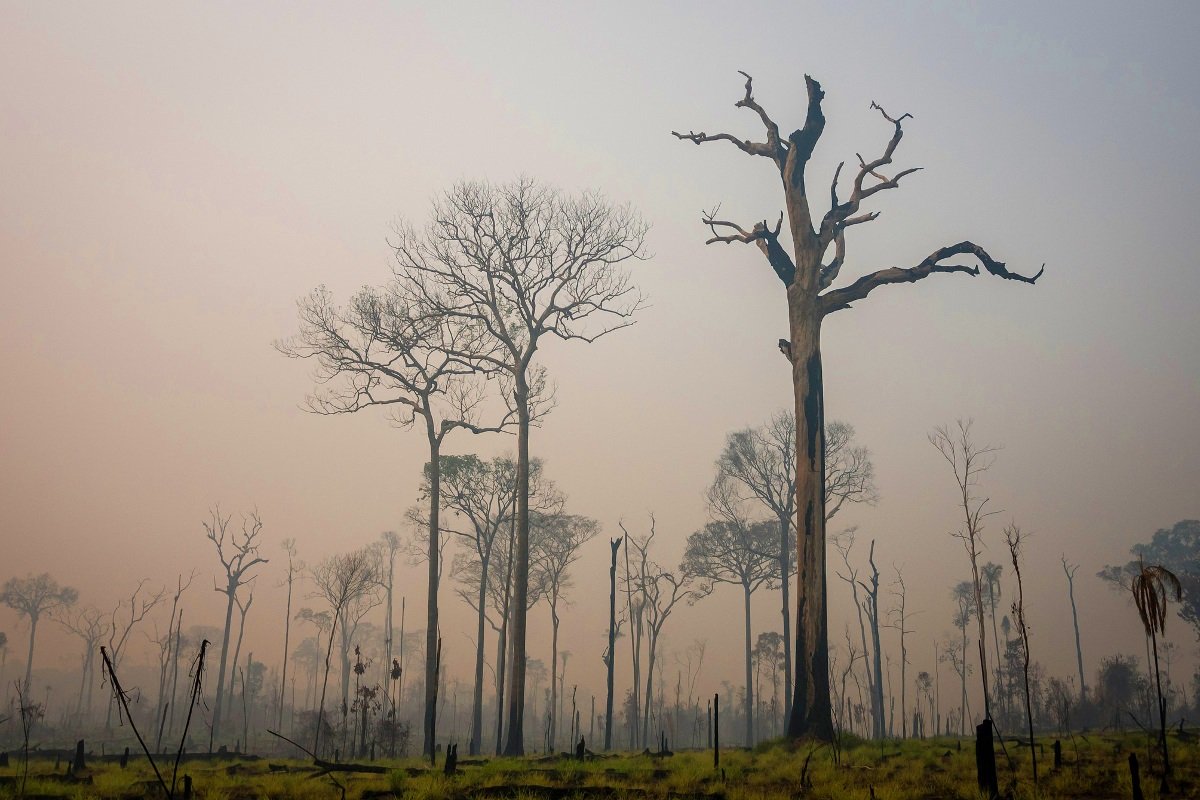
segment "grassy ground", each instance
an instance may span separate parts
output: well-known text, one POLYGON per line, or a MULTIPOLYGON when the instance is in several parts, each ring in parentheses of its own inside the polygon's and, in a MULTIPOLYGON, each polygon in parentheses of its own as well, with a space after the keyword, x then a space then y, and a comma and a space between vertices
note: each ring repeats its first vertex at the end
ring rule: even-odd
MULTIPOLYGON (((389 771, 382 775, 338 774, 346 799, 397 798, 404 800, 645 800, 791 800, 795 798, 905 800, 921 798, 976 798, 973 742, 947 739, 880 744, 856 742, 845 746, 837 764, 829 747, 765 745, 754 751, 725 751, 720 755, 723 774, 714 770, 711 752, 686 752, 663 758, 641 755, 624 755, 579 762, 567 759, 492 759, 465 765, 456 776, 448 777, 415 760, 388 762, 389 771)), ((1045 759, 1039 758, 1040 786, 1033 785, 1029 751, 1008 743, 1013 767, 1001 753, 998 757, 1001 793, 1016 798, 1132 798, 1128 754, 1136 751, 1142 766, 1142 786, 1147 800, 1159 798, 1159 763, 1149 752, 1145 735, 1082 735, 1063 743, 1064 768, 1052 770, 1051 739, 1045 740, 1045 759)), ((262 760, 246 762, 191 762, 180 771, 192 775, 196 797, 211 800, 342 798, 343 792, 327 777, 313 778, 313 768, 302 761, 262 760), (289 772, 269 772, 269 764, 287 764, 289 772)), ((148 763, 142 758, 122 769, 115 763, 94 763, 81 780, 67 781, 53 761, 31 760, 26 798, 132 798, 161 796, 148 763)), ((1200 746, 1171 737, 1174 778, 1169 797, 1200 797, 1200 746)), ((21 762, 14 758, 8 768, 0 768, 0 798, 20 797, 21 762)))

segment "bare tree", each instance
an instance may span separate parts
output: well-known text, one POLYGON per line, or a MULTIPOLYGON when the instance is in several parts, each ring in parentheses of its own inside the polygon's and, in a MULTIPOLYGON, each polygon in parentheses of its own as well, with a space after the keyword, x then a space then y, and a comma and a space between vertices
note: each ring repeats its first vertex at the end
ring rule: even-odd
POLYGON ((960 720, 960 735, 965 733, 966 721, 969 715, 969 702, 966 687, 966 678, 970 671, 970 667, 966 662, 966 656, 969 640, 967 629, 975 612, 975 607, 972 601, 973 587, 970 582, 965 581, 957 583, 952 592, 952 598, 955 604, 953 624, 961 633, 961 646, 954 640, 949 640, 944 648, 943 659, 949 661, 961 682, 960 720))
POLYGON ((81 721, 89 720, 92 709, 93 690, 95 682, 95 656, 101 642, 106 640, 109 634, 109 623, 105 612, 92 605, 72 611, 68 608, 60 608, 55 614, 55 618, 63 627, 82 641, 84 646, 82 661, 80 690, 76 711, 81 721))
POLYGON ((232 716, 235 693, 234 689, 236 684, 237 674, 236 667, 239 662, 240 652, 244 637, 246 617, 253 603, 255 581, 251 580, 248 584, 248 593, 244 600, 240 595, 234 598, 239 614, 238 633, 234 648, 233 657, 230 663, 235 669, 231 671, 228 693, 226 713, 232 716))
POLYGON ((879 571, 874 561, 875 540, 871 540, 868 562, 871 568, 870 584, 859 582, 866 595, 863 601, 863 607, 867 614, 872 636, 872 644, 874 681, 871 687, 871 702, 874 727, 873 736, 877 739, 883 739, 887 733, 884 718, 882 652, 880 633, 879 587, 879 571))
POLYGON ((281 670, 279 702, 276 723, 277 728, 282 728, 283 712, 286 697, 287 685, 288 657, 290 650, 290 624, 293 618, 291 613, 294 580, 304 567, 303 563, 296 560, 297 551, 295 538, 283 539, 281 545, 287 556, 287 596, 285 616, 285 637, 281 670))
POLYGON ((983 598, 983 580, 979 563, 979 556, 985 519, 998 512, 985 510, 990 498, 978 496, 979 477, 992 466, 998 447, 976 444, 972 437, 972 421, 959 419, 953 432, 946 426, 940 426, 929 436, 929 440, 952 468, 958 490, 964 521, 963 526, 952 535, 962 542, 970 563, 975 617, 978 623, 977 640, 980 663, 980 674, 983 690, 985 720, 992 721, 986 640, 986 629, 983 598))
POLYGON ((393 422, 401 428, 423 427, 429 450, 428 500, 426 688, 424 719, 424 755, 433 753, 433 737, 438 606, 440 535, 440 451, 447 436, 458 428, 477 433, 502 430, 508 424, 508 416, 495 425, 477 425, 484 399, 484 382, 492 367, 479 359, 493 352, 496 346, 481 326, 430 304, 411 284, 396 280, 383 289, 367 287, 359 291, 344 309, 336 306, 330 293, 322 286, 298 302, 300 334, 276 343, 277 350, 290 357, 315 360, 315 379, 322 387, 307 398, 307 411, 328 415, 354 413, 377 405, 393 409, 393 422))
MULTIPOLYGON (((544 594, 550 609, 552 626, 550 723, 549 736, 552 749, 557 749, 558 723, 558 705, 562 687, 559 683, 558 661, 559 657, 558 642, 560 623, 559 604, 565 602, 565 594, 572 584, 568 570, 579 557, 579 549, 599 532, 599 524, 594 520, 583 516, 562 514, 538 514, 531 519, 531 524, 543 529, 542 535, 537 538, 539 547, 530 555, 544 579, 544 594)), ((564 656, 562 669, 565 676, 566 660, 564 656)))
MULTIPOLYGON (((860 597, 859 591, 866 588, 858 578, 858 569, 851 564, 850 555, 854 544, 857 531, 857 527, 849 527, 833 538, 834 547, 839 552, 847 573, 836 573, 851 589, 857 617, 860 636, 861 652, 864 663, 863 667, 870 698, 873 724, 877 726, 882 709, 875 704, 875 687, 880 678, 874 666, 875 662, 869 658, 871 651, 867 639, 867 619, 869 615, 869 607, 866 600, 860 597)), ((873 730, 872 736, 877 736, 877 731, 873 730)))
POLYGON ((1017 598, 1012 602, 1011 607, 1016 622, 1021 644, 1021 650, 1026 717, 1032 763, 1032 773, 1035 786, 1038 782, 1037 752, 1034 740, 1033 706, 1030 689, 1030 660, 1029 635, 1024 605, 1023 583, 1020 566, 1020 556, 1023 543, 1029 537, 1014 523, 1005 527, 1004 534, 1010 554, 1017 583, 1017 598))
POLYGON ((718 512, 719 517, 689 536, 680 569, 683 573, 696 576, 703 591, 711 591, 716 583, 729 583, 742 587, 744 604, 746 705, 746 746, 753 745, 753 695, 751 654, 753 646, 750 611, 752 593, 762 586, 773 586, 775 574, 775 558, 773 550, 777 544, 777 530, 773 522, 747 522, 731 514, 718 512))
MULTIPOLYGON (((791 547, 791 538, 795 531, 796 431, 795 414, 789 410, 782 410, 761 426, 733 432, 726 437, 725 446, 717 461, 717 470, 735 482, 743 499, 758 501, 779 521, 779 569, 785 684, 784 717, 790 717, 793 686, 790 580, 795 573, 795 557, 791 547)), ((875 503, 878 495, 874 482, 874 469, 868 449, 854 444, 854 428, 847 423, 832 420, 825 425, 826 471, 825 477, 826 521, 832 519, 845 503, 875 503)))
POLYGON ((214 741, 220 737, 229 641, 232 624, 233 608, 237 602, 239 589, 253 578, 252 571, 257 565, 268 563, 267 559, 260 557, 259 551, 262 522, 256 510, 243 519, 241 533, 229 530, 230 516, 221 516, 219 507, 214 507, 210 513, 210 520, 202 523, 207 537, 214 544, 219 561, 225 572, 225 585, 221 586, 214 583, 214 590, 226 596, 226 609, 209 745, 210 753, 214 741))
POLYGON ((595 192, 571 197, 524 178, 511 184, 459 183, 434 204, 430 223, 421 235, 408 225, 398 226, 394 243, 397 279, 433 308, 486 331, 498 348, 479 360, 505 375, 508 401, 517 419, 517 496, 512 653, 505 755, 520 755, 524 746, 525 667, 530 558, 528 497, 529 433, 537 415, 536 400, 545 393, 545 370, 533 360, 545 337, 590 342, 631 324, 642 301, 620 265, 644 257, 643 242, 647 226, 627 206, 614 206, 595 192))
POLYGON ((614 707, 614 683, 615 649, 617 633, 616 600, 617 553, 625 538, 610 539, 611 561, 609 572, 610 583, 609 608, 608 643, 603 655, 603 660, 606 667, 606 701, 604 747, 606 751, 612 748, 612 723, 614 707))
POLYGON ((1086 687, 1081 644, 1078 614, 1075 600, 1073 579, 1079 565, 1068 563, 1064 553, 1061 559, 1062 567, 1068 581, 1068 589, 1072 612, 1077 659, 1077 666, 1080 684, 1080 702, 1086 700, 1086 687))
POLYGON ((697 584, 696 576, 681 568, 673 571, 661 566, 650 557, 650 550, 656 535, 656 518, 651 513, 649 521, 650 531, 643 537, 630 536, 622 524, 628 546, 635 554, 635 562, 638 566, 634 578, 636 589, 641 598, 641 608, 645 621, 647 644, 647 669, 644 695, 646 699, 642 713, 642 743, 648 742, 650 734, 650 700, 653 696, 654 669, 658 660, 659 641, 666 622, 679 603, 692 604, 710 592, 713 585, 701 586, 697 584))
MULTIPOLYGON (((896 577, 893 585, 899 587, 891 592, 898 602, 891 610, 893 620, 891 626, 899 632, 901 684, 901 729, 902 737, 907 738, 909 730, 908 725, 906 691, 906 667, 910 663, 907 655, 906 638, 907 634, 915 632, 906 627, 908 618, 907 605, 907 589, 901 568, 894 566, 896 577)), ((918 696, 917 703, 919 708, 920 700, 918 696)), ((914 729, 913 736, 918 735, 914 729)))
MULTIPOLYGON (((353 552, 329 557, 312 569, 311 575, 315 589, 313 597, 324 599, 329 607, 329 617, 331 628, 324 658, 324 669, 315 736, 312 752, 319 755, 320 736, 324 718, 326 693, 333 646, 333 628, 341 629, 344 648, 350 637, 346 632, 348 621, 355 617, 351 606, 360 602, 376 588, 378 583, 378 562, 375 553, 368 547, 353 552)), ((344 668, 343 681, 345 685, 343 708, 348 690, 349 670, 344 668)))
POLYGON ((36 576, 30 575, 24 578, 16 577, 11 578, 6 582, 0 595, 1 602, 29 620, 30 631, 27 661, 23 685, 27 692, 30 686, 37 627, 42 616, 73 606, 79 596, 75 589, 59 585, 47 572, 36 576))
POLYGON ((754 243, 787 289, 789 337, 778 341, 791 369, 797 425, 797 501, 799 554, 797 636, 799 659, 789 736, 813 735, 828 740, 833 734, 828 671, 828 625, 825 586, 825 525, 823 416, 824 398, 820 341, 822 322, 827 315, 850 307, 881 286, 916 282, 935 273, 979 274, 980 267, 946 262, 958 256, 973 256, 991 275, 1033 284, 1042 272, 1030 278, 1009 271, 980 246, 968 240, 939 248, 912 268, 892 267, 873 272, 839 289, 832 288, 846 259, 845 229, 877 219, 879 212, 861 210, 863 203, 877 193, 898 187, 900 180, 917 170, 909 167, 889 177, 880 171, 891 164, 908 114, 893 117, 873 102, 872 106, 894 130, 880 157, 860 160, 848 198, 838 199, 839 164, 829 191, 831 209, 818 219, 810 206, 805 170, 825 126, 820 83, 806 76, 808 100, 805 125, 786 136, 753 96, 751 79, 747 74, 744 95, 735 105, 754 111, 765 129, 765 141, 758 142, 724 133, 672 132, 677 138, 695 143, 728 142, 746 154, 770 159, 782 181, 792 254, 788 253, 781 238, 784 213, 773 227, 764 220, 749 229, 717 217, 716 209, 701 218, 713 233, 708 243, 754 243))
POLYGON ((159 749, 165 726, 167 710, 174 708, 175 696, 173 688, 169 698, 167 689, 171 664, 178 661, 177 645, 180 638, 176 632, 176 623, 177 617, 181 625, 182 613, 179 604, 183 593, 190 587, 196 575, 196 570, 192 569, 186 581, 180 573, 177 577, 177 588, 172 598, 172 607, 165 634, 154 638, 154 642, 158 645, 160 658, 159 675, 159 683, 155 716, 158 733, 156 737, 155 750, 159 749))

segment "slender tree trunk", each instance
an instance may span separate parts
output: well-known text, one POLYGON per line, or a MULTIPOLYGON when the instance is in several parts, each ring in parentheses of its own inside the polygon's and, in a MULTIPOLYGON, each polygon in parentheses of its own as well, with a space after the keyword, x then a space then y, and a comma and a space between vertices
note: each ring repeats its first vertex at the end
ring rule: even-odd
POLYGON ((30 621, 31 626, 30 630, 25 677, 23 685, 24 691, 28 694, 30 691, 33 659, 36 630, 39 619, 39 615, 35 614, 30 614, 30 621))
POLYGON ((427 614, 425 680, 425 697, 423 721, 423 732, 424 736, 423 755, 431 758, 434 753, 434 729, 436 717, 437 677, 437 645, 439 630, 438 604, 440 547, 439 543, 440 531, 439 519, 440 505, 440 442, 431 417, 426 417, 430 454, 429 489, 430 496, 427 595, 427 614))
POLYGON ((239 608, 240 615, 238 636, 234 652, 233 660, 231 662, 232 667, 229 684, 229 694, 226 711, 231 718, 233 713, 234 689, 237 665, 244 636, 245 619, 249 609, 249 604, 243 609, 239 608))
POLYGON ((610 541, 611 553, 610 580, 610 613, 607 658, 607 693, 606 702, 604 747, 606 751, 611 750, 612 746, 612 721, 614 705, 614 684, 616 621, 615 612, 616 596, 617 552, 624 540, 623 537, 610 541))
POLYGON ((506 756, 524 755, 523 721, 525 698, 526 645, 528 604, 529 540, 529 433, 530 425, 529 392, 525 373, 526 363, 524 360, 516 375, 515 399, 518 411, 518 451, 516 491, 516 543, 512 614, 512 660, 509 683, 507 740, 503 751, 506 756))
POLYGON ((476 630, 476 656, 474 676, 475 680, 473 693, 471 735, 469 746, 469 754, 474 756, 481 754, 482 735, 483 687, 485 660, 484 654, 485 642, 485 613, 490 559, 484 558, 481 563, 481 573, 476 630))
POLYGON ((746 747, 752 747, 754 743, 753 729, 754 721, 754 697, 752 661, 751 598, 752 589, 749 584, 743 584, 744 594, 745 661, 746 700, 745 704, 746 726, 746 747))
MULTIPOLYGON (((790 343, 795 409, 798 428, 796 437, 797 591, 795 684, 788 733, 789 738, 808 736, 823 740, 832 740, 833 728, 829 688, 825 516, 825 459, 822 361, 820 350, 820 313, 816 305, 817 253, 806 252, 813 246, 811 232, 792 231, 797 251, 796 278, 787 289, 789 311, 790 343)), ((808 226, 807 214, 801 210, 788 208, 793 228, 799 223, 808 226)))
POLYGON ((221 726, 221 713, 223 705, 223 696, 227 662, 228 648, 234 603, 237 585, 231 576, 225 592, 227 596, 227 605, 216 689, 216 696, 213 708, 212 725, 210 731, 209 750, 211 754, 214 741, 219 739, 221 726))
POLYGON ((1064 555, 1063 566, 1068 578, 1069 595, 1072 611, 1077 659, 1077 665, 1080 684, 1080 699, 1082 703, 1086 698, 1086 687, 1077 609, 1073 589, 1073 573, 1068 569, 1064 555))
POLYGON ((780 518, 780 573, 782 632, 784 664, 784 719, 790 719, 791 713, 793 685, 793 661, 792 656, 790 571, 792 559, 791 548, 791 518, 787 516, 780 518))
MULTIPOLYGON (((649 700, 653 695, 653 675, 656 658, 657 635, 651 626, 647 641, 647 671, 645 697, 649 700)), ((650 704, 647 700, 643 713, 642 742, 646 744, 650 739, 650 704)))
POLYGON ((552 626, 552 654, 551 693, 549 713, 549 741, 551 753, 557 752, 557 731, 559 708, 558 661, 558 646, 559 618, 557 614, 557 597, 552 593, 550 600, 550 606, 552 626))
POLYGON ((289 559, 288 588, 285 617, 285 635, 280 686, 280 695, 278 712, 276 724, 277 728, 282 729, 283 712, 286 696, 288 656, 289 652, 292 593, 293 587, 293 576, 291 564, 289 559))

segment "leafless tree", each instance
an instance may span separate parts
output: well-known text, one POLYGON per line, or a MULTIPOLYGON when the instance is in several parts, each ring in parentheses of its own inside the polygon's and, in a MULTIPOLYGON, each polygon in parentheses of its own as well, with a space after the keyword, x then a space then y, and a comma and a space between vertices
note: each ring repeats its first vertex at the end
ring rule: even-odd
POLYGON ((953 535, 961 541, 969 558, 975 617, 978 624, 977 639, 984 704, 985 720, 992 721, 986 640, 986 629, 983 596, 983 581, 979 560, 980 551, 983 546, 982 535, 986 518, 998 512, 986 510, 990 498, 979 496, 979 479, 993 464, 998 447, 976 444, 972 437, 972 421, 959 419, 953 432, 948 426, 937 427, 928 439, 952 468, 964 517, 963 526, 953 535))
POLYGON ((1029 634, 1025 613, 1023 587, 1020 563, 1022 546, 1028 537, 1014 522, 1004 528, 1005 540, 1009 550, 1017 585, 1017 596, 1011 606, 1020 639, 1027 727, 1032 764, 1032 773, 1035 786, 1038 782, 1037 751, 1034 740, 1033 715, 1033 704, 1030 689, 1030 657, 1029 634))
MULTIPOLYGON (((538 514, 531 518, 531 524, 544 529, 537 539, 538 546, 530 555, 544 579, 544 594, 549 606, 552 625, 551 654, 550 743, 553 751, 557 749, 559 703, 562 687, 559 683, 559 655, 558 642, 560 623, 559 605, 566 602, 565 593, 572 585, 569 569, 579 557, 579 549, 599 532, 599 525, 595 520, 578 515, 558 514, 538 514)), ((564 657, 563 662, 564 676, 566 663, 564 657)))
MULTIPOLYGON (((867 619, 869 615, 869 606, 859 593, 865 587, 858 578, 858 569, 852 565, 850 557, 858 528, 852 526, 846 529, 833 538, 834 547, 839 552, 846 570, 845 574, 838 571, 837 576, 850 587, 857 616, 864 673, 871 703, 872 719, 873 724, 877 729, 882 708, 875 705, 876 696, 875 687, 880 678, 874 666, 874 661, 869 658, 871 650, 867 640, 867 619)), ((872 736, 876 736, 878 731, 872 730, 872 736)))
POLYGON ((493 185, 481 182, 459 182, 434 204, 429 225, 420 233, 407 224, 397 226, 394 242, 396 279, 425 304, 473 327, 484 329, 498 348, 478 360, 505 375, 506 396, 517 419, 517 495, 514 588, 515 598, 511 635, 513 645, 505 755, 523 753, 527 608, 530 561, 528 496, 529 434, 537 414, 537 397, 546 397, 545 369, 533 360, 545 337, 590 342, 631 324, 642 300, 622 268, 623 262, 646 257, 642 246, 647 225, 626 206, 615 206, 596 193, 568 196, 526 178, 509 184, 493 185))
POLYGON ((166 715, 169 709, 172 711, 175 704, 174 686, 168 698, 168 687, 172 662, 177 665, 179 637, 176 626, 181 625, 182 609, 178 607, 183 594, 194 580, 196 572, 193 568, 186 580, 180 573, 177 577, 177 588, 172 597, 172 606, 165 634, 154 636, 153 641, 158 647, 160 660, 159 671, 159 683, 155 719, 155 726, 157 730, 155 749, 159 750, 166 721, 166 715))
MULTIPOLYGON (((354 605, 363 603, 363 599, 372 593, 378 585, 378 561, 375 553, 368 547, 344 554, 331 556, 312 569, 311 576, 316 591, 311 596, 325 600, 329 607, 331 628, 325 654, 324 669, 316 730, 312 752, 319 755, 320 734, 324 719, 326 693, 333 646, 333 627, 341 630, 344 652, 350 639, 347 629, 351 619, 356 625, 361 616, 356 619, 354 605)), ((343 668, 343 708, 348 694, 349 669, 343 668)))
POLYGON ((813 735, 827 740, 833 735, 828 670, 828 625, 825 586, 825 541, 823 407, 824 398, 820 342, 822 322, 827 315, 850 307, 881 286, 916 282, 935 273, 980 274, 979 266, 948 262, 958 256, 974 257, 992 276, 1032 283, 1042 274, 1027 277, 1011 272, 978 244, 966 241, 938 248, 912 268, 890 267, 869 274, 841 288, 832 288, 846 260, 845 229, 877 219, 879 211, 862 212, 862 204, 877 193, 898 187, 900 180, 917 170, 909 167, 889 177, 881 171, 890 165, 902 135, 902 122, 911 115, 890 116, 877 104, 871 103, 894 132, 880 156, 869 161, 861 158, 847 199, 838 198, 839 164, 829 191, 831 208, 821 217, 811 209, 805 170, 825 126, 820 83, 806 76, 808 100, 804 125, 787 136, 754 97, 751 77, 747 75, 744 95, 735 105, 753 111, 765 129, 765 141, 757 142, 725 133, 672 132, 677 138, 695 143, 728 142, 744 153, 770 159, 782 181, 792 254, 781 239, 784 213, 774 226, 763 220, 750 228, 719 218, 717 209, 703 215, 702 221, 713 233, 708 243, 754 243, 787 289, 789 337, 778 342, 791 370, 797 425, 798 602, 797 651, 803 655, 796 667, 796 688, 788 736, 813 735))
POLYGON ((282 541, 281 546, 287 556, 287 596, 285 616, 285 637, 281 670, 279 703, 276 724, 277 728, 282 729, 283 711, 285 703, 287 687, 288 657, 290 650, 290 624, 292 620, 292 614, 291 610, 294 584, 296 578, 304 569, 303 562, 298 561, 296 557, 297 553, 295 538, 287 538, 282 541))
POLYGON ((202 523, 207 537, 214 545, 219 561, 225 572, 224 586, 214 583, 214 590, 226 596, 226 610, 209 744, 211 753, 213 741, 220 737, 229 641, 232 624, 233 609, 237 602, 239 589, 253 578, 252 571, 257 565, 269 562, 259 555, 260 537, 263 523, 256 510, 243 519, 240 535, 236 530, 230 531, 231 516, 221 516, 219 507, 214 507, 210 513, 210 520, 202 523))
POLYGON ((960 735, 965 733, 966 720, 969 716, 969 701, 966 688, 966 679, 970 672, 970 667, 966 662, 966 656, 969 640, 967 630, 976 608, 972 601, 973 587, 970 582, 964 581, 956 584, 951 594, 954 603, 953 624, 960 631, 961 643, 951 638, 943 648, 942 658, 950 663, 956 674, 960 677, 961 687, 960 718, 960 735))
POLYGON ((1086 700, 1086 687, 1083 663, 1078 614, 1074 594, 1074 576, 1079 566, 1078 564, 1069 564, 1064 553, 1061 559, 1062 567, 1068 581, 1069 600, 1071 605, 1074 629, 1078 671, 1080 684, 1080 702, 1086 700))
MULTIPOLYGON (((733 432, 726 437, 725 446, 717 461, 717 470, 734 482, 743 500, 759 502, 779 521, 779 575, 781 590, 785 690, 784 701, 784 717, 789 719, 793 691, 790 580, 795 573, 795 558, 790 542, 795 530, 796 423, 793 411, 782 410, 761 426, 733 432)), ((854 428, 847 423, 830 420, 825 427, 826 471, 826 521, 832 519, 845 503, 875 503, 878 495, 874 482, 874 469, 868 449, 854 444, 854 428)))
POLYGON ((879 582, 880 573, 874 561, 875 540, 871 540, 868 562, 871 568, 870 584, 859 582, 866 595, 861 604, 866 612, 872 635, 872 644, 874 681, 871 687, 871 702, 874 727, 873 734, 874 738, 881 739, 885 737, 886 733, 884 714, 882 651, 880 633, 879 582))
POLYGON ((777 529, 773 521, 749 522, 737 516, 729 504, 719 480, 710 491, 710 508, 716 518, 689 536, 680 569, 685 574, 694 575, 703 591, 711 591, 716 583, 728 583, 740 586, 743 592, 744 606, 746 705, 746 746, 753 745, 753 695, 751 654, 753 646, 750 611, 752 593, 762 586, 770 588, 774 585, 776 557, 773 551, 777 545, 777 529))
POLYGON ((314 377, 321 387, 307 398, 306 410, 325 415, 354 413, 377 405, 393 410, 392 421, 402 429, 423 428, 429 449, 428 501, 426 689, 424 722, 424 755, 433 753, 432 728, 435 718, 435 669, 438 608, 440 533, 440 451, 449 433, 461 429, 477 433, 500 431, 508 424, 509 416, 492 425, 478 425, 485 399, 485 381, 493 367, 479 359, 495 351, 496 345, 481 326, 428 303, 411 284, 397 280, 382 289, 367 287, 359 291, 345 308, 336 306, 330 293, 322 286, 298 302, 300 334, 276 343, 277 350, 290 357, 312 359, 316 364, 314 377))
POLYGON ((106 612, 91 605, 80 609, 61 608, 55 612, 55 618, 63 627, 82 641, 84 646, 82 661, 80 693, 77 704, 77 713, 82 721, 90 718, 95 680, 95 656, 101 642, 107 640, 109 633, 109 623, 106 612))
MULTIPOLYGON (((902 724, 901 729, 902 737, 908 737, 908 732, 906 667, 910 663, 907 654, 906 635, 915 632, 907 628, 907 620, 910 615, 907 611, 907 589, 904 579, 902 568, 893 566, 897 575, 893 585, 897 587, 892 592, 898 603, 891 609, 892 619, 891 626, 899 632, 901 684, 901 710, 902 724)), ((918 696, 917 701, 919 707, 920 700, 918 696)), ((913 736, 918 732, 913 731, 913 736)))
POLYGON ((652 513, 649 519, 649 532, 642 537, 632 536, 622 527, 628 547, 634 554, 634 563, 638 565, 634 576, 635 588, 641 599, 641 608, 645 623, 647 646, 647 669, 644 695, 646 699, 642 713, 642 743, 648 742, 650 735, 650 699, 653 695, 654 670, 658 661, 658 653, 661 634, 666 622, 679 603, 693 604, 711 590, 713 584, 699 585, 695 575, 681 569, 672 570, 662 567, 650 557, 650 550, 656 535, 656 520, 652 513))
MULTIPOLYGON (((162 601, 166 595, 166 587, 156 591, 145 590, 149 579, 141 579, 135 587, 127 600, 119 600, 113 607, 108 628, 108 651, 113 669, 119 667, 131 634, 162 601)), ((112 710, 117 706, 116 697, 110 697, 106 722, 106 729, 111 723, 112 710)))
POLYGON ((29 621, 30 631, 27 661, 23 686, 28 691, 31 679, 35 641, 38 624, 42 616, 71 607, 79 599, 76 589, 59 585, 47 572, 36 576, 29 575, 24 578, 12 577, 5 583, 0 595, 0 602, 12 609, 29 621))

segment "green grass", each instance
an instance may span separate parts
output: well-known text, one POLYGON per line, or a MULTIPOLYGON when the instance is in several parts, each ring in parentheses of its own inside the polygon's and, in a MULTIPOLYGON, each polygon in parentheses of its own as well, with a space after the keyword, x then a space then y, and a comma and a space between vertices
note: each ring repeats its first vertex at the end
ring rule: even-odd
MULTIPOLYGON (((879 743, 847 740, 837 764, 831 747, 774 742, 761 745, 753 751, 733 750, 721 752, 722 774, 713 770, 711 752, 685 752, 663 759, 631 754, 583 762, 524 759, 489 759, 486 764, 465 766, 457 776, 447 777, 414 759, 384 763, 393 768, 383 775, 337 774, 347 798, 392 797, 401 800, 650 800, 868 800, 873 789, 876 800, 977 800, 973 742, 941 738, 928 740, 879 743), (806 757, 809 761, 807 790, 801 785, 806 757)), ((1045 758, 1039 757, 1041 783, 1034 787, 1028 749, 1008 743, 1010 761, 998 753, 1001 791, 1017 800, 1067 800, 1075 798, 1130 798, 1131 788, 1127 759, 1135 751, 1142 765, 1142 787, 1147 800, 1158 799, 1159 767, 1144 734, 1076 737, 1079 753, 1064 741, 1064 769, 1052 770, 1051 738, 1044 738, 1045 758)), ((197 800, 312 800, 341 797, 341 790, 328 778, 314 778, 306 762, 270 760, 274 763, 287 763, 293 772, 270 772, 266 761, 187 762, 181 770, 192 776, 197 800)), ((73 784, 52 779, 54 762, 33 760, 26 794, 46 798, 95 798, 114 800, 156 795, 144 789, 155 777, 145 760, 133 761, 124 771, 115 763, 97 763, 86 773, 92 782, 73 784)), ((1174 775, 1171 797, 1200 796, 1200 746, 1170 737, 1174 775)), ((20 762, 15 758, 8 768, 0 769, 0 800, 19 796, 10 776, 20 775, 20 762)))

